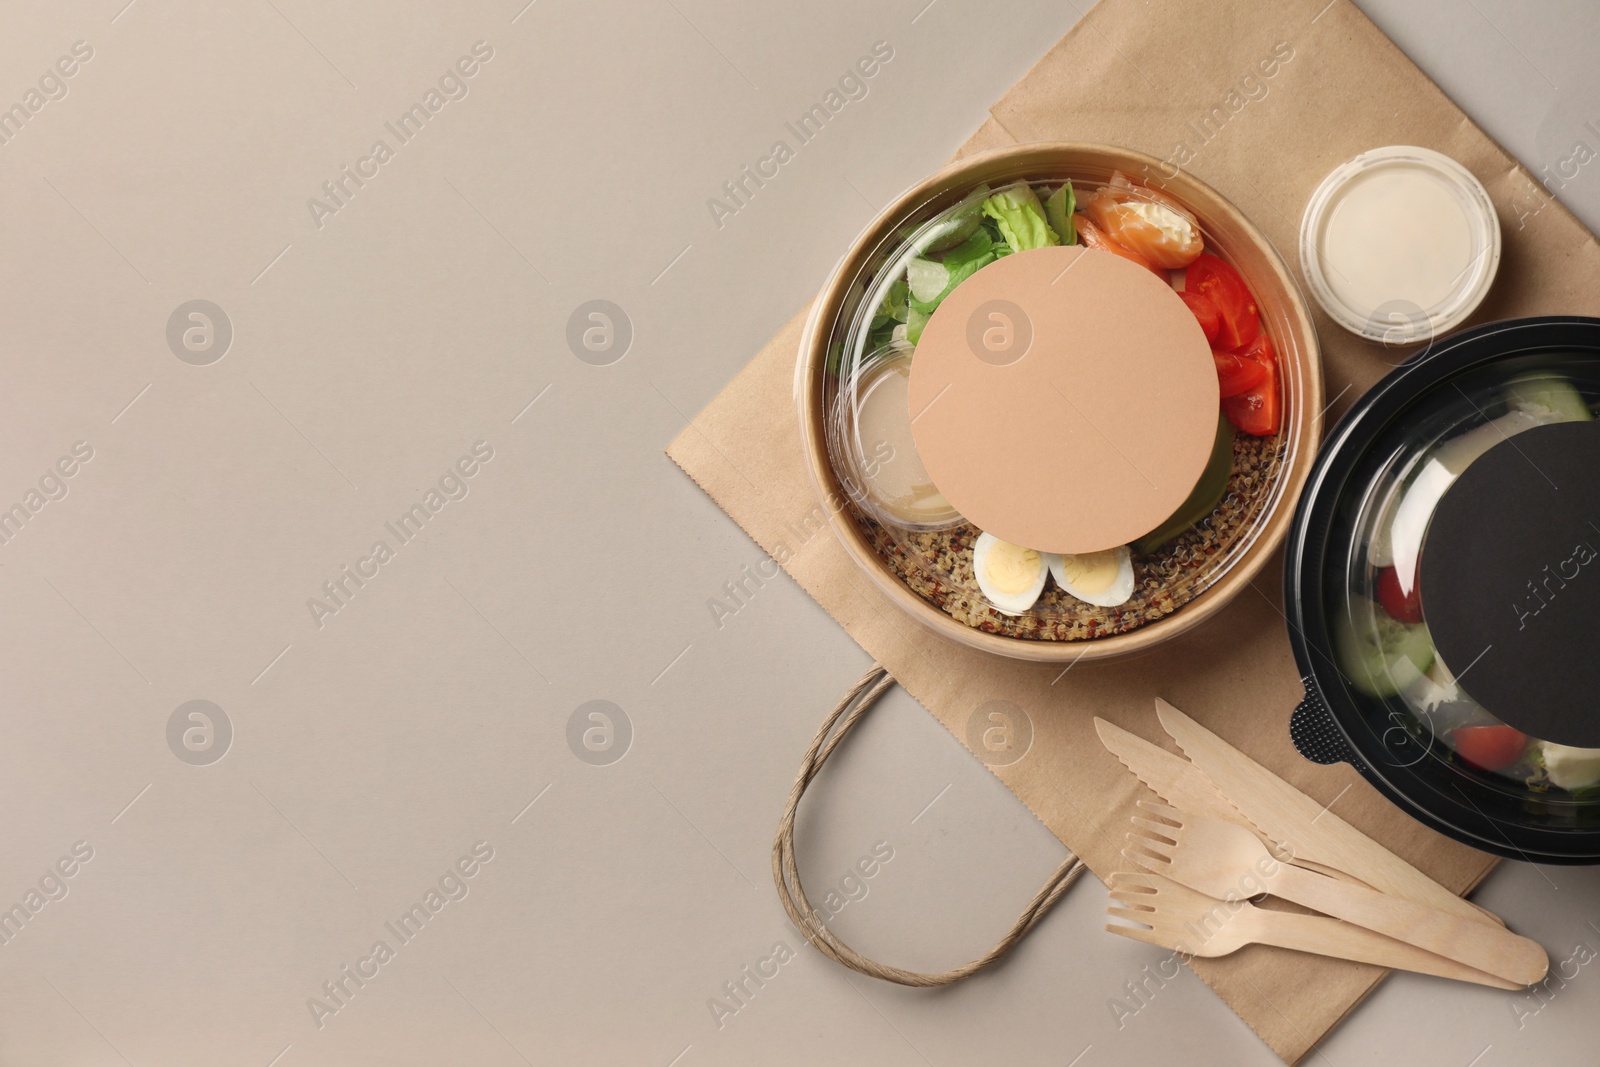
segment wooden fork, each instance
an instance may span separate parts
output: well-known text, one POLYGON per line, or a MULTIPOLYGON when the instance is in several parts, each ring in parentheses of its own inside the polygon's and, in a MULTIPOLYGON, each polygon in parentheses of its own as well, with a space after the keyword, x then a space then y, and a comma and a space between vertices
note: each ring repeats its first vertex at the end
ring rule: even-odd
POLYGON ((1515 981, 1492 975, 1384 935, 1328 917, 1262 910, 1243 900, 1228 902, 1211 897, 1159 875, 1143 873, 1116 873, 1109 882, 1111 896, 1126 906, 1108 908, 1108 914, 1143 926, 1106 925, 1108 931, 1192 956, 1221 957, 1250 944, 1263 944, 1396 969, 1402 969, 1509 990, 1523 989, 1515 981))
POLYGON ((1274 859, 1256 836, 1238 825, 1141 800, 1140 806, 1153 817, 1134 816, 1138 830, 1130 833, 1124 855, 1136 864, 1207 895, 1227 901, 1240 900, 1265 892, 1399 940, 1525 987, 1542 979, 1548 971, 1548 956, 1538 943, 1492 925, 1323 876, 1274 859))

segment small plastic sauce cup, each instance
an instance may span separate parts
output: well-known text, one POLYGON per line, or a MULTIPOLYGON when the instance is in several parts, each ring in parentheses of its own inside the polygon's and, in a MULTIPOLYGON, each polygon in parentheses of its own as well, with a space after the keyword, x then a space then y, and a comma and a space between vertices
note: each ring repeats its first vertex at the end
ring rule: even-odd
POLYGON ((1478 308, 1492 284, 1502 252, 1498 218, 1484 187, 1464 166, 1439 152, 1414 146, 1390 146, 1364 152, 1331 171, 1311 196, 1300 228, 1300 259, 1312 295, 1338 325, 1371 341, 1392 345, 1419 344, 1458 326, 1478 308))

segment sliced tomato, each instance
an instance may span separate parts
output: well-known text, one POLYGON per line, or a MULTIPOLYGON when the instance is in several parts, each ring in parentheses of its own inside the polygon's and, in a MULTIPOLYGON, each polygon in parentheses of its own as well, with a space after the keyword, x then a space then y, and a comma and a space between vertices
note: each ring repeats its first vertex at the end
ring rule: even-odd
POLYGON ((1222 409, 1229 421, 1240 431, 1257 436, 1271 436, 1277 434, 1281 427, 1282 415, 1276 364, 1251 360, 1266 371, 1260 382, 1241 393, 1222 400, 1222 409))
POLYGON ((1166 269, 1180 269, 1193 262, 1203 251, 1203 238, 1192 216, 1173 205, 1131 185, 1116 188, 1103 187, 1084 199, 1083 210, 1110 239, 1135 252, 1155 266, 1166 269))
POLYGON ((1379 602, 1387 613, 1398 621, 1409 623, 1421 623, 1423 619, 1420 603, 1420 590, 1414 574, 1408 593, 1402 589, 1396 568, 1389 566, 1379 571, 1376 586, 1379 602))
POLYGON ((1213 356, 1218 376, 1220 396, 1224 399, 1237 396, 1258 385, 1268 376, 1269 369, 1266 364, 1239 354, 1213 351, 1213 356))
POLYGON ((1107 236, 1103 231, 1084 214, 1080 212, 1074 214, 1073 218, 1079 243, 1088 248, 1111 252, 1156 273, 1164 279, 1166 275, 1147 259, 1107 236))
POLYGON ((1189 308, 1196 318, 1209 344, 1213 344, 1216 340, 1220 326, 1220 317, 1214 302, 1204 294, 1185 289, 1177 294, 1189 308))
POLYGON ((1527 736, 1507 724, 1459 727, 1451 736, 1451 743, 1457 753, 1468 763, 1487 771, 1500 771, 1516 762, 1521 756, 1527 745, 1527 736))
POLYGON ((1256 339, 1240 352, 1241 356, 1254 359, 1264 363, 1275 364, 1277 360, 1277 354, 1269 336, 1264 332, 1260 332, 1256 339))
POLYGON ((1203 293, 1211 298, 1220 315, 1219 347, 1229 351, 1240 351, 1255 341, 1260 332, 1259 313, 1254 299, 1240 276, 1231 266, 1210 253, 1202 253, 1186 268, 1185 289, 1203 293))

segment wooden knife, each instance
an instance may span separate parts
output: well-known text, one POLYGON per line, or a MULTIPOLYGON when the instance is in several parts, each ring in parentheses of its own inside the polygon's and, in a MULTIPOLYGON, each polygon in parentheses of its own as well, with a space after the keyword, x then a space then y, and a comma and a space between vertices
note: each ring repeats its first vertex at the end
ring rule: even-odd
POLYGON ((1094 723, 1102 743, 1144 784, 1169 804, 1182 810, 1207 815, 1243 826, 1256 832, 1249 820, 1222 795, 1200 769, 1188 760, 1097 716, 1094 723))
POLYGON ((1378 890, 1483 922, 1491 921, 1481 909, 1453 893, 1353 827, 1320 804, 1238 750, 1159 697, 1155 703, 1160 723, 1209 782, 1259 832, 1295 856, 1350 874, 1378 890))
POLYGON ((1197 766, 1188 760, 1097 716, 1094 722, 1102 743, 1145 785, 1169 804, 1181 810, 1212 816, 1241 826, 1258 835, 1279 859, 1349 882, 1365 884, 1355 877, 1299 855, 1291 855, 1256 827, 1221 793, 1197 766))

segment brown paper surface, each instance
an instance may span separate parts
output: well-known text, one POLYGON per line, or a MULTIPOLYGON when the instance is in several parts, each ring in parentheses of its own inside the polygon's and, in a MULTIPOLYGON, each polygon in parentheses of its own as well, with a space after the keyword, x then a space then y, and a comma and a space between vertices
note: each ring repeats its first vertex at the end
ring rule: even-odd
MULTIPOLYGON (((1432 147, 1462 162, 1485 184, 1500 216, 1505 248, 1495 287, 1471 322, 1547 313, 1600 313, 1600 245, 1348 1, 1218 0, 1205 4, 1103 0, 991 109, 991 117, 956 155, 1031 139, 1102 141, 1138 149, 1176 162, 1233 200, 1268 236, 1298 276, 1297 223, 1313 188, 1332 167, 1363 150, 1396 142, 1432 147)), ((1465 893, 1493 867, 1493 858, 1431 832, 1385 801, 1348 766, 1320 767, 1299 758, 1289 739, 1286 719, 1303 693, 1286 638, 1277 562, 1209 623, 1138 659, 1060 669, 991 657, 931 636, 877 592, 830 534, 811 534, 825 514, 806 473, 791 390, 803 312, 788 323, 668 448, 670 455, 874 657, 965 744, 968 717, 987 700, 1010 699, 1031 717, 1035 740, 1026 758, 994 771, 1054 833, 1103 879, 1122 864, 1118 851, 1134 800, 1151 795, 1099 743, 1090 720, 1097 714, 1175 749, 1155 722, 1153 697, 1162 696, 1221 735, 1453 890, 1465 893)), ((1285 1061, 1297 1062, 1373 988, 1384 973, 1374 968, 1255 946, 1220 960, 1195 960, 1194 969, 1285 1061)), ((1398 359, 1347 334, 1313 305, 1332 405, 1328 424, 1398 359)))

